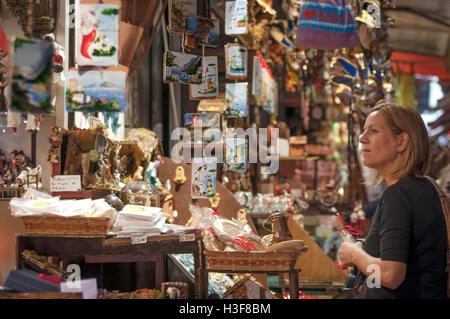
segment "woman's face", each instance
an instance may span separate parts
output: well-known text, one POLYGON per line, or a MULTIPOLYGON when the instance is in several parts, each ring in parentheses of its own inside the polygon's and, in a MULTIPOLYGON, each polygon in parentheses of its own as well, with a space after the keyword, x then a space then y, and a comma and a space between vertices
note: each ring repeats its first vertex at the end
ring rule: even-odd
POLYGON ((400 135, 395 135, 386 123, 384 115, 378 111, 369 115, 366 121, 363 134, 360 137, 360 143, 363 144, 362 151, 362 162, 364 166, 375 169, 381 172, 385 171, 395 165, 395 161, 399 154, 400 147, 399 142, 400 135))

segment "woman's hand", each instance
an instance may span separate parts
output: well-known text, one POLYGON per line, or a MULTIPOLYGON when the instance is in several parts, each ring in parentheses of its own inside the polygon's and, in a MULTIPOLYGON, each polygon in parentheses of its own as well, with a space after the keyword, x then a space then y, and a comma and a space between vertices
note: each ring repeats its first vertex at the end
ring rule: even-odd
POLYGON ((357 251, 361 249, 361 247, 360 243, 343 242, 340 247, 339 254, 339 261, 346 267, 354 267, 354 255, 357 251))

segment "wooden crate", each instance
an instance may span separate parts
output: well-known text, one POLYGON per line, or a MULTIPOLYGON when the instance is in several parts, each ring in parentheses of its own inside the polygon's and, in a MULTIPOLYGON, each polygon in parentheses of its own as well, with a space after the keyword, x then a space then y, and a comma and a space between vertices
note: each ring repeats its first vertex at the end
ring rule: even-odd
POLYGON ((111 226, 114 222, 114 218, 98 217, 94 218, 82 217, 70 217, 48 216, 24 216, 20 218, 24 224, 25 234, 30 235, 49 235, 72 236, 105 236, 111 226))
POLYGON ((205 250, 204 253, 208 271, 214 271, 218 272, 222 271, 239 272, 246 272, 251 273, 259 271, 263 272, 268 271, 278 271, 287 272, 293 269, 298 257, 301 253, 301 251, 271 252, 233 252, 211 251, 205 250))

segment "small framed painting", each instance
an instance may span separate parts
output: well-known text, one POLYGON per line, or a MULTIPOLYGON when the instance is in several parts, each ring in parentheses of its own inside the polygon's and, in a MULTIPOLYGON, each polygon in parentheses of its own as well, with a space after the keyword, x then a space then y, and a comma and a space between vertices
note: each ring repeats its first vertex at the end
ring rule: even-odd
POLYGON ((105 67, 118 65, 119 31, 119 18, 120 6, 113 4, 79 4, 77 12, 75 39, 75 61, 80 66, 98 66, 105 67))
POLYGON ((171 32, 176 33, 191 33, 197 31, 197 0, 188 0, 190 1, 182 0, 169 0, 169 28, 171 32))
POLYGON ((170 51, 166 51, 164 55, 164 71, 163 82, 166 83, 191 84, 202 84, 202 77, 203 69, 202 60, 203 60, 201 56, 193 55, 170 51))
POLYGON ((247 116, 247 100, 248 82, 242 82, 240 83, 227 83, 226 85, 225 108, 224 112, 225 118, 242 118, 247 116))
POLYGON ((245 138, 224 138, 225 156, 225 161, 223 167, 225 172, 229 172, 244 173, 247 171, 247 142, 245 138))
POLYGON ((247 47, 237 44, 231 43, 225 46, 226 73, 226 79, 247 79, 247 47))
POLYGON ((216 141, 220 140, 221 136, 221 117, 220 113, 186 113, 184 116, 184 127, 190 130, 191 136, 191 141, 193 137, 194 142, 198 141, 209 142, 216 141), (198 132, 196 132, 195 128, 198 128, 198 132))
POLYGON ((192 165, 191 193, 191 197, 195 199, 198 198, 214 198, 216 195, 216 187, 217 165, 217 159, 214 157, 206 157, 204 158, 193 158, 192 165))
POLYGON ((239 35, 248 33, 247 26, 247 0, 238 0, 234 1, 225 1, 225 35, 239 35))
POLYGON ((12 77, 9 88, 11 93, 11 98, 10 105, 13 110, 28 113, 52 113, 52 108, 51 104, 52 88, 53 66, 53 45, 47 41, 23 38, 13 38, 11 47, 12 55, 12 77))
POLYGON ((79 111, 88 112, 124 112, 127 104, 126 96, 127 80, 127 75, 125 71, 101 70, 94 70, 83 72, 76 70, 69 70, 67 77, 66 88, 66 110, 69 112, 79 111))
POLYGON ((218 60, 216 56, 210 56, 208 57, 203 57, 203 65, 202 84, 193 84, 189 85, 189 91, 190 99, 194 100, 198 100, 208 98, 213 98, 217 96, 219 91, 218 74, 218 60))

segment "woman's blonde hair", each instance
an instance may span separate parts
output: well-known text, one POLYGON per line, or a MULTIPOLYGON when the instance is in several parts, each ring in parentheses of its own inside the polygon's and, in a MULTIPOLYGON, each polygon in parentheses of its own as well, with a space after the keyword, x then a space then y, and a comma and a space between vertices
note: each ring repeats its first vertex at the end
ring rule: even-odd
MULTIPOLYGON (((389 127, 395 135, 401 134, 403 132, 407 133, 409 137, 409 142, 406 148, 400 155, 400 164, 394 173, 394 176, 399 179, 409 175, 414 175, 418 177, 424 176, 428 171, 431 159, 430 148, 430 144, 428 132, 422 118, 417 110, 412 107, 389 103, 384 100, 380 100, 374 107, 369 114, 379 111, 383 115, 389 127)), ((384 178, 374 169, 367 183, 371 184, 380 185, 385 184, 384 178)))

